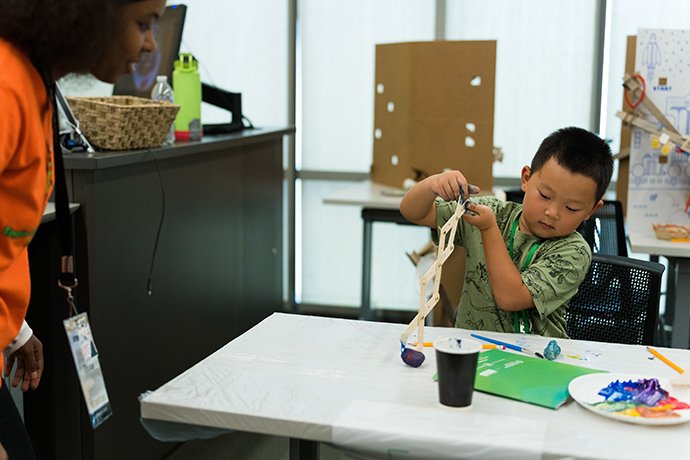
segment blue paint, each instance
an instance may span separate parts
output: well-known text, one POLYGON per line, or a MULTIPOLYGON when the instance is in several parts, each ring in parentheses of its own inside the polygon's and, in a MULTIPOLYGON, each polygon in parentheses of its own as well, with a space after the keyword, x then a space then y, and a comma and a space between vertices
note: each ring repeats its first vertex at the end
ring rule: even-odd
POLYGON ((415 368, 419 367, 423 363, 425 359, 425 355, 421 352, 412 348, 407 348, 401 341, 401 358, 405 364, 415 368))
POLYGON ((555 340, 551 340, 547 345, 544 351, 543 356, 548 360, 555 360, 559 355, 561 351, 560 347, 555 340))

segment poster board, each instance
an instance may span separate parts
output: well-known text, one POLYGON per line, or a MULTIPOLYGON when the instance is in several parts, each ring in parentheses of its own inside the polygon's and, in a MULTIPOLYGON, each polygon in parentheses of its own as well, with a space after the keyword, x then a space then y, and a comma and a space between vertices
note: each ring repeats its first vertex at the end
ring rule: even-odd
POLYGON ((371 169, 372 181, 401 189, 406 178, 416 179, 418 170, 430 175, 448 168, 461 170, 468 181, 487 191, 492 189, 494 93, 495 81, 496 41, 433 41, 376 45, 373 163, 371 169))
MULTIPOLYGON (((630 232, 653 232, 652 223, 690 225, 690 218, 684 208, 690 192, 690 154, 674 148, 664 159, 661 144, 649 133, 634 126, 631 134, 627 208, 627 225, 630 232)), ((690 53, 690 30, 640 29, 637 36, 635 56, 635 70, 645 79, 646 95, 682 135, 690 133, 690 53)), ((646 113, 640 105, 637 112, 646 113)))

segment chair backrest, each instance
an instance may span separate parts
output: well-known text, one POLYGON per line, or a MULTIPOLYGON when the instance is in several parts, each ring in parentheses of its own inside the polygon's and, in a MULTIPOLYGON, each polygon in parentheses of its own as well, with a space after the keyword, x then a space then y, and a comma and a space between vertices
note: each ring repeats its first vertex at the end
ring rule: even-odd
POLYGON ((593 215, 588 220, 584 221, 578 230, 589 244, 593 253, 608 254, 622 256, 628 255, 624 223, 624 218, 622 205, 620 201, 612 200, 605 200, 603 206, 593 215))
POLYGON ((577 293, 571 300, 566 311, 567 329, 570 337, 574 339, 629 344, 639 344, 652 345, 658 316, 662 274, 665 267, 658 263, 612 255, 593 254, 593 259, 588 273, 577 293))
POLYGON ((506 189, 505 191, 506 197, 506 201, 511 201, 517 203, 523 203, 524 196, 524 192, 519 188, 514 188, 516 189, 506 189))

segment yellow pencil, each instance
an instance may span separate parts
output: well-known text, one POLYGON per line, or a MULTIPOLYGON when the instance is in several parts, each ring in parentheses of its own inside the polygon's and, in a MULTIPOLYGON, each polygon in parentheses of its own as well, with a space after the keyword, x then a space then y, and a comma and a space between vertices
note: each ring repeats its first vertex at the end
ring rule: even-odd
POLYGON ((657 351, 651 347, 647 346, 647 350, 653 355, 678 372, 682 374, 684 371, 683 369, 674 363, 657 351))
MULTIPOLYGON (((503 346, 492 344, 482 344, 482 348, 485 349, 505 349, 505 347, 503 346)), ((433 342, 423 342, 423 346, 426 347, 433 347, 433 342)), ((413 346, 417 346, 419 342, 415 342, 414 341, 413 346)))

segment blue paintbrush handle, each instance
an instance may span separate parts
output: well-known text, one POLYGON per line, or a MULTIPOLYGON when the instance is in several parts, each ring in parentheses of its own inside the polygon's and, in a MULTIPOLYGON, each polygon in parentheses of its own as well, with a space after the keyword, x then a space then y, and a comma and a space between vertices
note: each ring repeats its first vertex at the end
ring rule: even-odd
POLYGON ((522 352, 523 348, 517 345, 512 344, 500 341, 500 340, 493 339, 475 334, 471 332, 470 336, 496 345, 501 345, 506 347, 507 348, 522 352))

